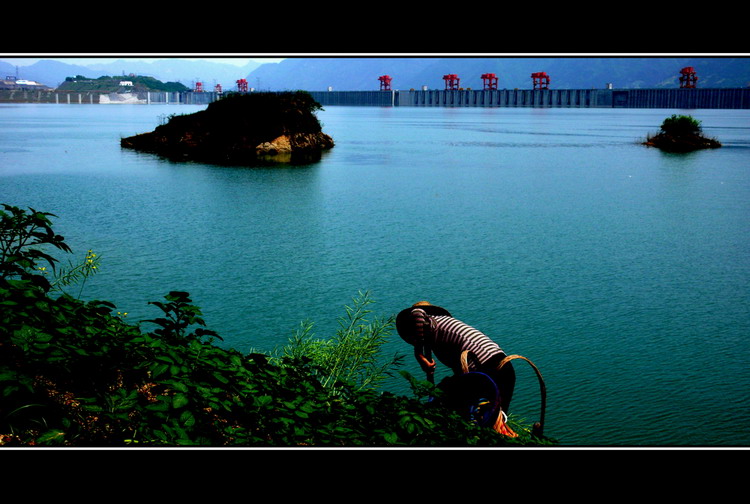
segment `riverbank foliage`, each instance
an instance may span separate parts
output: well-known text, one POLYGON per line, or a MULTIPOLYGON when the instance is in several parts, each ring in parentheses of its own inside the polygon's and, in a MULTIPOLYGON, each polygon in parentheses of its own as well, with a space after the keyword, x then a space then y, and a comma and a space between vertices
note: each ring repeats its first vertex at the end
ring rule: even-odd
POLYGON ((708 138, 703 135, 701 122, 691 116, 681 115, 673 115, 664 120, 658 133, 653 135, 649 135, 644 143, 646 145, 656 147, 668 152, 688 152, 700 149, 713 148, 721 147, 721 143, 717 140, 712 138, 708 138))
POLYGON ((152 447, 169 446, 335 447, 436 446, 499 446, 550 443, 532 438, 516 425, 522 436, 512 440, 462 419, 457 414, 423 398, 436 392, 429 384, 403 373, 413 386, 414 398, 379 391, 366 377, 381 375, 387 368, 369 368, 390 321, 366 321, 366 301, 350 307, 334 340, 318 342, 302 335, 277 355, 255 353, 245 354, 218 345, 222 337, 207 327, 201 312, 186 292, 170 291, 163 300, 151 302, 156 314, 152 320, 133 325, 109 301, 84 301, 66 292, 55 278, 82 278, 94 273, 95 255, 88 253, 82 266, 61 271, 55 253, 71 253, 70 247, 52 230, 52 214, 5 205, 0 213, 0 446, 152 447), (342 355, 341 348, 359 349, 364 361, 353 355, 342 355), (343 372, 353 367, 367 371, 356 377, 343 372))

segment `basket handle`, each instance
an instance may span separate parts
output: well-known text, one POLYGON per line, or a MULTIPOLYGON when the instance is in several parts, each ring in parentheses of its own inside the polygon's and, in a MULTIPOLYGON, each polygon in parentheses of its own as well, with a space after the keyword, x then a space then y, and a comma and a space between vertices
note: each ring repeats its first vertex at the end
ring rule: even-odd
MULTIPOLYGON (((546 407, 546 386, 540 371, 534 363, 527 358, 520 355, 508 355, 497 366, 498 371, 506 364, 512 360, 517 359, 521 359, 529 363, 534 370, 538 378, 540 386, 541 402, 541 408, 540 421, 534 424, 531 433, 539 437, 543 436, 543 432, 546 407)), ((468 363, 469 355, 475 359, 477 358, 473 353, 468 350, 464 350, 461 354, 460 359, 461 368, 463 373, 469 373, 468 363)))
POLYGON ((500 363, 497 368, 499 370, 507 363, 515 359, 522 359, 529 363, 534 370, 539 380, 541 399, 541 408, 540 421, 534 424, 532 430, 532 434, 541 437, 543 434, 546 406, 546 386, 540 371, 534 363, 527 358, 520 355, 508 355, 500 363))

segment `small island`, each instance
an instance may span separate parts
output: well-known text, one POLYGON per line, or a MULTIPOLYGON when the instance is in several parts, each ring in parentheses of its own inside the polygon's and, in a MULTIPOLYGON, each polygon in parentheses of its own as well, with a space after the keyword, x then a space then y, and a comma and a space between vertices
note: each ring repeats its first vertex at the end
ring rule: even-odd
POLYGON ((299 91, 295 92, 234 93, 208 105, 206 109, 192 114, 172 116, 166 123, 159 126, 153 131, 121 139, 121 147, 156 154, 172 160, 209 162, 218 164, 247 165, 267 162, 276 163, 310 162, 319 159, 323 151, 330 149, 334 146, 333 138, 324 133, 315 112, 323 108, 309 93, 299 91))
POLYGON ((717 140, 703 136, 700 122, 692 117, 683 115, 674 115, 664 120, 658 133, 654 135, 649 135, 643 145, 655 147, 667 152, 691 152, 699 149, 716 148, 721 147, 721 143, 717 140))

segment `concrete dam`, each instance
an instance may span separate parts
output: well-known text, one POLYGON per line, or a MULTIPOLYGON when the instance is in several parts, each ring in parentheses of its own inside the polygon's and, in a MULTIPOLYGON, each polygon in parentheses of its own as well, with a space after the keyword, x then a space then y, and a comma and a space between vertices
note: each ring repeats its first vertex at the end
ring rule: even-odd
MULTIPOLYGON (((433 107, 567 107, 590 108, 652 108, 683 109, 750 109, 750 92, 750 88, 704 88, 638 89, 508 89, 474 90, 469 89, 435 90, 311 91, 311 95, 323 106, 433 107)), ((220 98, 223 94, 215 92, 145 92, 119 93, 69 92, 18 90, 0 90, 0 103, 115 104, 207 104, 220 98)))
POLYGON ((401 106, 478 107, 569 107, 592 108, 670 108, 693 109, 709 108, 718 109, 750 109, 750 88, 716 88, 710 89, 688 88, 672 89, 523 89, 503 90, 420 90, 398 91, 334 91, 310 92, 321 105, 401 106))

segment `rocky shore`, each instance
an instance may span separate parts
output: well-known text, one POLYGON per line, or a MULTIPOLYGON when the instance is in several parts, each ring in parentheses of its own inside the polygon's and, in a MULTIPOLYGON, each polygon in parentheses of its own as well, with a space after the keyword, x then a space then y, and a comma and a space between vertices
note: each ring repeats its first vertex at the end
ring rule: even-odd
POLYGON ((700 135, 688 135, 678 136, 661 133, 647 139, 644 144, 648 146, 655 147, 667 152, 689 152, 701 149, 721 148, 721 143, 714 139, 704 137, 700 135))
POLYGON ((208 105, 206 109, 196 113, 171 117, 167 123, 157 127, 154 131, 121 139, 121 147, 155 154, 174 160, 208 162, 222 164, 243 165, 267 162, 278 163, 308 162, 319 158, 323 152, 334 147, 333 139, 323 132, 315 113, 321 106, 308 93, 302 92, 284 93, 256 93, 231 95, 208 105))

